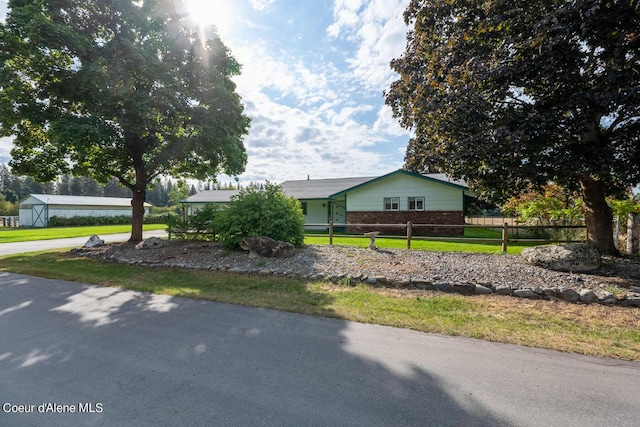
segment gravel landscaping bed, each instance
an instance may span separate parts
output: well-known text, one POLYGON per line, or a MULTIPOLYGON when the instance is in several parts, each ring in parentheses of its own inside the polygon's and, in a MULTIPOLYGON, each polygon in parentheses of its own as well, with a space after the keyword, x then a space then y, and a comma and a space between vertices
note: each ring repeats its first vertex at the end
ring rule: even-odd
POLYGON ((243 251, 229 251, 215 243, 179 240, 170 240, 155 248, 139 249, 130 244, 114 244, 93 248, 74 250, 76 254, 113 262, 119 262, 145 266, 198 269, 209 269, 234 273, 276 275, 313 280, 327 280, 353 285, 364 282, 374 285, 398 286, 413 289, 436 290, 466 294, 494 293, 528 298, 561 300, 573 302, 611 304, 640 307, 640 260, 636 258, 604 258, 602 267, 594 272, 579 274, 553 271, 524 263, 520 256, 468 253, 413 251, 397 249, 380 249, 376 250, 347 246, 310 245, 295 250, 294 256, 289 258, 255 258, 243 251))

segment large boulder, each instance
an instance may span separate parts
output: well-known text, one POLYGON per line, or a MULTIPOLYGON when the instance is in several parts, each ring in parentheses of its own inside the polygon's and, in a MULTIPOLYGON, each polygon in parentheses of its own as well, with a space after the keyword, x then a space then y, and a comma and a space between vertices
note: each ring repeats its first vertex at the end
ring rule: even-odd
POLYGON ((528 263, 545 268, 558 271, 571 272, 584 272, 596 270, 601 267, 601 256, 597 249, 585 244, 577 243, 570 243, 572 244, 540 246, 524 249, 521 254, 524 260, 528 263))
POLYGON ((93 234, 84 245, 83 247, 86 248, 90 248, 103 246, 106 242, 98 236, 99 235, 93 234))
POLYGON ((250 256, 274 257, 283 258, 287 258, 293 256, 295 247, 291 243, 279 241, 273 239, 265 236, 261 236, 257 237, 250 237, 244 238, 241 244, 242 249, 250 251, 250 256))
POLYGON ((164 246, 165 242, 163 239, 156 237, 151 237, 145 240, 144 240, 137 244, 135 248, 138 249, 152 249, 159 248, 163 246, 164 246))

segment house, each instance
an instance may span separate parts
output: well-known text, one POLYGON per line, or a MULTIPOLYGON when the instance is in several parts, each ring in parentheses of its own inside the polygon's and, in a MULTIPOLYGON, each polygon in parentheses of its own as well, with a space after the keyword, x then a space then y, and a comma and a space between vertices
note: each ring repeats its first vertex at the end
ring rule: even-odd
MULTIPOLYGON (((36 194, 32 194, 19 203, 19 221, 21 226, 44 227, 48 225, 49 219, 55 216, 59 217, 70 218, 78 216, 132 216, 131 198, 99 197, 77 196, 58 195, 36 194)), ((148 203, 145 203, 146 212, 152 206, 148 203)))
MULTIPOLYGON (((472 194, 464 182, 450 180, 446 175, 438 174, 421 175, 403 170, 398 170, 382 176, 326 179, 311 179, 286 181, 280 184, 285 194, 297 199, 301 202, 307 228, 326 229, 326 224, 331 221, 349 232, 380 231, 386 233, 404 233, 403 229, 387 227, 362 227, 348 224, 405 224, 410 221, 415 224, 445 224, 460 225, 464 224, 464 196, 472 194)), ((189 213, 195 212, 198 204, 215 203, 227 203, 233 195, 238 194, 235 190, 203 191, 183 201, 189 213)), ((462 228, 443 228, 436 229, 416 228, 413 233, 417 235, 432 234, 441 234, 454 235, 462 233, 462 228)))

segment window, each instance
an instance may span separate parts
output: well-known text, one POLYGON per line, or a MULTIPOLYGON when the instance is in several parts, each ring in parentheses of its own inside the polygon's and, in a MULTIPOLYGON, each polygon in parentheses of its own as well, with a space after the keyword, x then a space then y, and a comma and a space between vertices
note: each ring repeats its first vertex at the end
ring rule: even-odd
POLYGON ((301 206, 304 217, 305 216, 307 215, 307 202, 301 202, 301 206))
POLYGON ((387 211, 398 211, 399 209, 399 198, 397 197, 393 197, 389 198, 384 198, 384 210, 387 211))
POLYGON ((408 209, 411 211, 424 211, 424 197, 409 197, 408 200, 408 209))

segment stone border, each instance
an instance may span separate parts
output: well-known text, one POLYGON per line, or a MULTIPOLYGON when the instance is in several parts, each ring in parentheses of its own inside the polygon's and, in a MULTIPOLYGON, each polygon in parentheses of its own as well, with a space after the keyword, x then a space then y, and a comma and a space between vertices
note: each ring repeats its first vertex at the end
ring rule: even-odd
MULTIPOLYGON (((400 282, 383 277, 354 276, 346 275, 332 276, 321 274, 302 275, 283 273, 267 269, 254 268, 248 269, 236 267, 210 269, 236 274, 257 275, 277 275, 283 277, 314 281, 329 281, 336 284, 345 284, 353 286, 362 283, 415 290, 437 291, 465 295, 485 295, 492 294, 509 296, 534 300, 545 300, 587 304, 596 303, 609 306, 640 307, 640 287, 631 286, 626 295, 619 297, 605 290, 597 290, 597 293, 589 289, 582 289, 577 291, 568 287, 530 288, 525 286, 517 288, 505 285, 495 286, 488 282, 473 283, 469 282, 454 283, 441 281, 411 280, 400 282)), ((198 268, 185 263, 179 262, 154 262, 134 260, 122 260, 112 256, 108 257, 92 256, 102 260, 149 267, 194 269, 198 268)), ((92 257, 91 252, 80 249, 71 250, 80 255, 92 257)))

